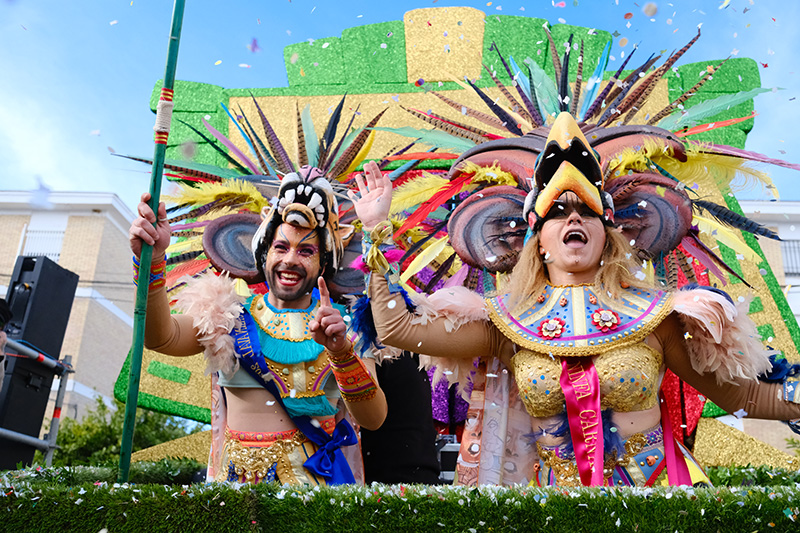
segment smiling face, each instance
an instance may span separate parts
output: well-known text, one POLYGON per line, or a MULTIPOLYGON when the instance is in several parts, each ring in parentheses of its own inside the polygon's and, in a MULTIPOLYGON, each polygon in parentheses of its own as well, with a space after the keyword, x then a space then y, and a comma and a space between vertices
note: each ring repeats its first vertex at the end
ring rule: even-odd
POLYGON ((318 235, 316 231, 298 227, 284 222, 277 229, 272 243, 267 253, 263 267, 269 288, 268 301, 277 308, 290 308, 301 309, 310 306, 310 293, 316 284, 321 272, 318 235))
POLYGON ((567 285, 583 283, 592 283, 600 267, 601 258, 606 242, 604 225, 599 216, 579 199, 575 193, 568 191, 561 195, 546 215, 540 231, 540 246, 539 253, 543 255, 551 283, 558 285, 567 285))

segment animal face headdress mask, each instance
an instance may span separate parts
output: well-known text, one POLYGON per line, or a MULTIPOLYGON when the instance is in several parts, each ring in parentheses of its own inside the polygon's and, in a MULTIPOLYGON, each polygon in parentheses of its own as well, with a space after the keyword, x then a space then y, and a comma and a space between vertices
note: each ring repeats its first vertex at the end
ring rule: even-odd
POLYGON ((539 229, 543 220, 557 199, 566 191, 572 191, 593 211, 609 223, 613 222, 613 203, 609 195, 603 191, 603 176, 599 159, 570 113, 562 112, 557 117, 549 132, 544 149, 538 157, 534 170, 535 185, 526 198, 524 209, 524 217, 535 231, 539 229))
POLYGON ((326 273, 331 275, 340 264, 346 242, 352 237, 354 230, 353 226, 339 224, 338 207, 331 184, 322 171, 316 167, 304 166, 299 171, 286 174, 281 181, 276 204, 269 209, 262 210, 263 221, 253 238, 252 247, 258 270, 263 269, 264 257, 270 246, 277 227, 284 222, 300 227, 317 231, 319 235, 321 265, 326 273))

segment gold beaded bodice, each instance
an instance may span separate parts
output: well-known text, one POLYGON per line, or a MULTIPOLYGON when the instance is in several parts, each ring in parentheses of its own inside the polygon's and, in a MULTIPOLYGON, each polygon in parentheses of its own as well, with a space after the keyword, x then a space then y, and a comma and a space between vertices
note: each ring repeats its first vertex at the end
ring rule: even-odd
POLYGON ((601 397, 601 409, 610 408, 621 413, 648 409, 656 406, 659 374, 663 361, 663 355, 645 344, 644 340, 671 311, 671 296, 666 292, 628 289, 611 305, 600 303, 591 286, 548 287, 543 294, 531 299, 521 313, 512 313, 506 304, 507 295, 487 299, 490 318, 502 333, 520 348, 510 362, 522 400, 531 416, 542 418, 558 414, 564 410, 565 400, 559 381, 562 369, 562 357, 591 356, 598 374, 601 397))
MULTIPOLYGON (((648 409, 656 406, 659 374, 663 359, 662 355, 642 342, 621 348, 610 349, 603 354, 595 357, 594 362, 598 374, 601 396, 601 409, 610 408, 619 412, 628 412, 648 409)), ((540 419, 561 413, 564 409, 565 398, 559 383, 559 378, 561 371, 561 359, 557 357, 552 358, 548 355, 527 350, 521 350, 512 359, 511 363, 517 385, 523 402, 529 414, 540 419)))

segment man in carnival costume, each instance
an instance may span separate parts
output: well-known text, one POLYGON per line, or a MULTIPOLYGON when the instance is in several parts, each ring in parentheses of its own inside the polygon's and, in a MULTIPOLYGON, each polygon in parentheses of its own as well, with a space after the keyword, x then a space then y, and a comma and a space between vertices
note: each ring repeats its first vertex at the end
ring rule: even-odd
POLYGON ((208 371, 215 372, 212 402, 212 455, 209 466, 209 479, 224 481, 275 481, 292 484, 350 484, 362 477, 357 435, 337 407, 340 396, 356 421, 364 428, 379 429, 387 413, 384 395, 374 378, 374 361, 355 356, 339 307, 332 304, 326 283, 341 263, 343 248, 342 236, 353 229, 339 224, 336 199, 324 172, 307 165, 282 177, 276 205, 262 209, 262 222, 251 243, 257 269, 266 277, 269 293, 242 299, 227 276, 207 275, 180 292, 177 305, 185 314, 171 315, 164 285, 164 255, 171 237, 164 204, 159 205, 158 220, 146 203, 150 195, 144 194, 130 232, 131 249, 138 258, 143 241, 155 247, 147 309, 145 344, 149 348, 172 356, 189 356, 205 350, 208 371), (319 299, 311 293, 318 285, 319 299))

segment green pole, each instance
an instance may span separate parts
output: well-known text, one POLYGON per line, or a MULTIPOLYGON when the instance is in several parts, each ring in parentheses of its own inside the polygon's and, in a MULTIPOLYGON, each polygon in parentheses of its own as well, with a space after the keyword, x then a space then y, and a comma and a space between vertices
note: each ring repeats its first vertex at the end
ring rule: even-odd
MULTIPOLYGON (((144 332, 150 273, 153 251, 152 246, 143 243, 140 261, 140 272, 134 314, 133 340, 130 372, 119 464, 119 482, 128 481, 140 380, 143 350, 144 332)), ((151 198, 149 204, 156 215, 160 198, 163 169, 171 108, 172 96, 184 8, 184 0, 175 0, 173 11, 166 66, 161 97, 156 122, 156 136, 151 178, 150 194, 151 198)))

